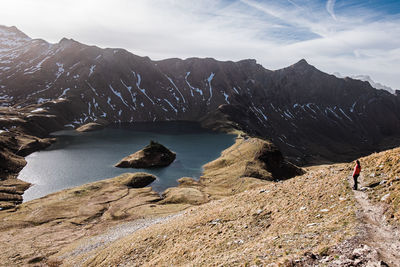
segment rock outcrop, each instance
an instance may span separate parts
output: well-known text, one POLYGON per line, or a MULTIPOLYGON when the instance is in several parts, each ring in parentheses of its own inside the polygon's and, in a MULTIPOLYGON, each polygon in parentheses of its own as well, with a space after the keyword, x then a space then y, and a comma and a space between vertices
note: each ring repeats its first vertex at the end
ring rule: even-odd
POLYGON ((58 100, 38 105, 34 105, 26 107, 2 107, 0 102, 0 185, 8 188, 4 188, 7 192, 15 191, 18 196, 9 197, 9 196, 4 197, 0 200, 2 203, 0 206, 4 209, 14 207, 23 200, 20 198, 24 190, 28 189, 30 184, 17 179, 18 174, 26 164, 24 157, 38 150, 44 149, 52 144, 56 138, 46 138, 50 132, 61 130, 66 122, 71 118, 69 112, 65 109, 65 105, 70 101, 58 100))
POLYGON ((19 204, 21 204, 23 200, 22 196, 25 190, 26 190, 32 185, 29 183, 25 182, 18 179, 7 179, 5 180, 0 182, 0 208, 3 209, 10 209, 14 208, 19 204))
POLYGON ((145 187, 150 184, 156 180, 156 177, 153 175, 146 173, 142 172, 137 173, 127 174, 122 183, 131 188, 140 188, 145 187))
POLYGON ((175 187, 171 188, 167 188, 162 195, 164 199, 159 203, 162 204, 186 203, 188 204, 197 205, 202 204, 207 202, 207 196, 201 191, 195 188, 187 187, 175 187))
MULTIPOLYGON (((264 142, 259 148, 258 152, 254 156, 254 161, 261 163, 261 169, 265 170, 271 174, 274 179, 281 180, 291 178, 295 176, 304 174, 304 171, 286 160, 284 158, 280 150, 272 143, 264 142)), ((248 169, 247 168, 243 175, 244 177, 248 176, 265 179, 265 178, 269 179, 269 175, 266 177, 262 175, 259 177, 256 174, 250 175, 247 173, 248 169)))
POLYGON ((136 152, 133 154, 124 158, 118 163, 114 166, 121 168, 149 168, 164 167, 169 165, 176 159, 176 154, 168 149, 164 146, 151 140, 150 144, 141 150, 136 152))
POLYGON ((203 176, 198 180, 188 177, 183 177, 178 180, 179 186, 166 189, 162 195, 163 199, 159 204, 187 203, 185 204, 197 205, 205 203, 212 199, 239 193, 257 186, 264 184, 269 181, 279 181, 288 179, 305 173, 304 170, 286 161, 279 150, 270 142, 257 138, 241 135, 232 146, 222 152, 219 158, 205 165, 203 176))
POLYGON ((102 124, 94 122, 92 122, 83 125, 77 128, 76 131, 81 132, 88 132, 100 130, 104 128, 105 126, 102 124))

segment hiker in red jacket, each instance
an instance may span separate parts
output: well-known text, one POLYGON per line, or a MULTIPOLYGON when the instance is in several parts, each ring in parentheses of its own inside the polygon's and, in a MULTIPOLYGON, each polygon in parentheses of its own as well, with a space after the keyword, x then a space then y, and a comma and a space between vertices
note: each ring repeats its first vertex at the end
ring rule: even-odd
POLYGON ((359 160, 356 160, 356 166, 354 168, 353 176, 354 182, 353 190, 357 190, 358 187, 357 182, 357 178, 358 178, 361 171, 361 166, 359 160))

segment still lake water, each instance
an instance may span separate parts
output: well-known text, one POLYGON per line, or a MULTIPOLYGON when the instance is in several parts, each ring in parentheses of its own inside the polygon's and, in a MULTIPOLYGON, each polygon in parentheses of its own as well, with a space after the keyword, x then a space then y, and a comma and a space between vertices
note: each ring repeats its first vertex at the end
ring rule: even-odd
POLYGON ((27 164, 17 177, 34 185, 23 194, 24 202, 41 197, 53 192, 95 181, 113 177, 126 172, 136 172, 143 171, 157 175, 157 180, 150 184, 155 191, 161 192, 167 188, 178 184, 177 179, 185 176, 187 177, 200 178, 202 171, 202 165, 219 157, 220 153, 234 143, 234 136, 206 131, 193 123, 170 122, 166 123, 144 123, 121 127, 114 127, 95 132, 81 133, 72 130, 53 133, 59 140, 45 150, 34 153, 26 157, 27 164), (153 169, 128 169, 117 168, 112 166, 124 157, 133 153, 150 143, 150 139, 159 142, 177 154, 175 161, 168 167, 153 169))

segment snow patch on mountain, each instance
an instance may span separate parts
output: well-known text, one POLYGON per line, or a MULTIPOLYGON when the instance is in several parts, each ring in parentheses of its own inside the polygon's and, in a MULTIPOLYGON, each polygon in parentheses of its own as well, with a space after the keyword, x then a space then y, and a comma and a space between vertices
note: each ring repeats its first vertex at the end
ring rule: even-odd
POLYGON ((354 109, 357 103, 357 101, 355 101, 352 105, 350 109, 351 110, 349 111, 353 113, 354 111, 354 109))
POLYGON ((90 77, 93 73, 96 67, 96 65, 91 65, 90 68, 88 77, 89 76, 90 77))
MULTIPOLYGON (((137 81, 136 85, 139 90, 150 100, 153 105, 155 104, 153 100, 147 95, 146 90, 146 89, 140 87, 141 81, 141 76, 138 72, 136 75, 136 73, 132 71, 132 73, 133 73, 136 78, 137 76, 137 81)), ((143 106, 143 103, 140 104, 143 106)))
MULTIPOLYGON (((120 80, 123 85, 129 92, 131 96, 132 101, 136 107, 136 93, 134 92, 132 92, 132 86, 129 86, 124 83, 122 79, 120 79, 120 80)), ((137 109, 134 106, 130 106, 135 110, 137 109)))
POLYGON ((123 98, 120 92, 116 91, 110 84, 109 87, 114 94, 118 97, 119 97, 121 101, 125 106, 129 107, 129 106, 125 100, 123 98))
POLYGON ((228 99, 229 95, 224 92, 226 91, 223 91, 223 93, 225 100, 226 103, 230 104, 230 101, 228 99))
POLYGON ((16 27, 8 27, 0 25, 0 49, 5 51, 19 47, 23 45, 27 42, 31 40, 31 38, 30 38, 23 33, 19 31, 16 27))
POLYGON ((212 97, 213 95, 211 82, 213 79, 215 75, 215 74, 213 71, 207 79, 209 85, 209 89, 210 95, 208 101, 207 99, 207 103, 209 106, 212 97))
POLYGON ((46 102, 49 101, 50 101, 50 99, 40 98, 38 98, 37 103, 37 104, 41 104, 46 102))
POLYGON ((348 119, 351 121, 353 121, 343 110, 342 108, 339 108, 340 112, 348 119))
POLYGON ((66 94, 70 89, 71 88, 66 88, 63 92, 58 98, 63 98, 61 97, 66 96, 66 94))
POLYGON ((63 69, 64 64, 57 62, 56 64, 58 68, 58 69, 56 73, 56 79, 58 79, 64 72, 64 67, 63 69))
POLYGON ((175 88, 177 90, 181 96, 184 103, 186 103, 185 99, 183 95, 176 85, 175 84, 171 78, 166 75, 165 75, 170 82, 175 88))
POLYGON ((47 56, 45 57, 39 62, 38 62, 36 66, 31 67, 24 70, 25 73, 23 74, 32 74, 41 69, 41 65, 52 56, 47 56))
POLYGON ((96 96, 99 96, 95 88, 91 86, 91 84, 90 83, 86 81, 86 83, 89 87, 94 93, 96 96))
POLYGON ((178 112, 177 108, 176 108, 170 103, 171 102, 166 99, 163 100, 168 103, 170 106, 175 112, 175 113, 179 113, 178 112))
POLYGON ((204 99, 203 92, 202 90, 191 85, 188 80, 188 76, 189 76, 191 72, 187 72, 185 76, 185 80, 187 85, 188 85, 191 90, 191 96, 194 96, 193 91, 197 92, 198 93, 202 96, 203 96, 203 101, 204 99))
POLYGON ((107 99, 107 103, 114 111, 115 109, 115 108, 113 104, 111 104, 111 99, 109 96, 107 99))

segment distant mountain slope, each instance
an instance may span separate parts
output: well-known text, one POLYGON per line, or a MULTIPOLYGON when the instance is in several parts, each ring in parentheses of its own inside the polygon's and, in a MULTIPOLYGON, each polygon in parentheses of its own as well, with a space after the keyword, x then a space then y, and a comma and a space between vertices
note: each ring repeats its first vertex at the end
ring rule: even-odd
MULTIPOLYGON (((387 91, 393 94, 395 94, 395 92, 396 90, 390 87, 377 82, 373 81, 371 77, 367 75, 353 75, 349 77, 351 78, 363 81, 369 82, 372 87, 376 89, 382 89, 387 91)), ((346 78, 337 72, 336 72, 332 74, 339 78, 346 78)))
POLYGON ((253 60, 221 62, 210 58, 169 59, 156 61, 134 55, 123 49, 102 49, 95 46, 88 46, 70 39, 62 39, 59 43, 51 44, 39 39, 31 39, 14 27, 0 27, 1 46, 0 53, 0 106, 24 107, 33 104, 38 105, 50 102, 58 103, 60 99, 66 99, 71 103, 67 121, 76 126, 92 121, 103 120, 110 122, 126 122, 179 120, 202 121, 205 126, 216 129, 227 129, 234 128, 272 140, 293 162, 302 163, 320 159, 339 160, 351 158, 377 149, 377 145, 386 138, 400 135, 400 97, 371 87, 369 83, 347 78, 339 79, 320 71, 303 60, 289 67, 275 71, 267 70, 253 60))
POLYGON ((5 100, 3 105, 19 105, 23 106, 35 103, 39 104, 61 98, 67 98, 81 103, 81 109, 76 111, 76 124, 80 124, 100 118, 105 118, 111 122, 124 122, 162 120, 197 120, 208 112, 214 110, 222 103, 231 103, 233 95, 238 93, 250 79, 248 76, 256 72, 268 73, 254 61, 232 62, 219 62, 213 59, 189 59, 184 61, 176 59, 165 60, 157 62, 145 57, 136 56, 122 49, 102 49, 81 44, 73 40, 63 39, 58 44, 50 44, 42 40, 28 40, 18 43, 13 47, 2 50, 0 54, 0 75, 1 97, 5 100))

